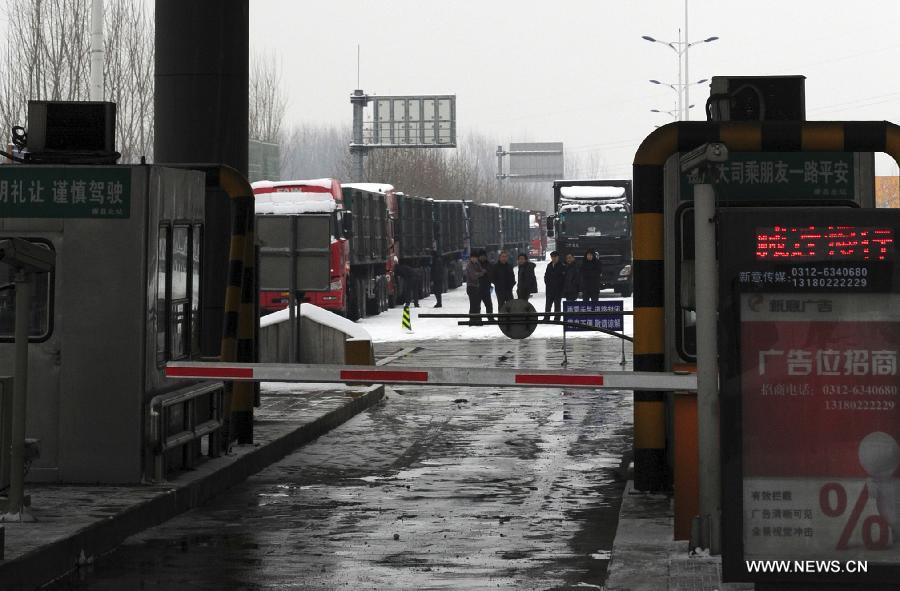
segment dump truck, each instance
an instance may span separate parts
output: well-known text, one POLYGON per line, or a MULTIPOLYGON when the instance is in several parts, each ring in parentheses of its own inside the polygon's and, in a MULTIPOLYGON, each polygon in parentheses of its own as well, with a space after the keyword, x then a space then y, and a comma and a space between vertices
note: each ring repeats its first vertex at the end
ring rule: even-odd
POLYGON ((547 218, 547 235, 556 238, 556 249, 563 258, 570 253, 580 260, 587 250, 595 251, 602 265, 602 280, 601 289, 612 289, 626 298, 632 295, 632 182, 628 180, 558 180, 553 183, 554 201, 554 214, 547 218))

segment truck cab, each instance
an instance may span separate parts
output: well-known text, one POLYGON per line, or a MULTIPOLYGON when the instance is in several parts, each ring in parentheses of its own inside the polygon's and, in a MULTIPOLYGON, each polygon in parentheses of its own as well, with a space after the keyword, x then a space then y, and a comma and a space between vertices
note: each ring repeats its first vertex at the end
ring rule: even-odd
POLYGON ((548 234, 556 238, 556 249, 562 258, 571 253, 579 260, 588 249, 594 251, 603 266, 601 289, 612 289, 626 298, 632 294, 632 197, 630 180, 558 180, 553 183, 555 213, 547 219, 548 234))

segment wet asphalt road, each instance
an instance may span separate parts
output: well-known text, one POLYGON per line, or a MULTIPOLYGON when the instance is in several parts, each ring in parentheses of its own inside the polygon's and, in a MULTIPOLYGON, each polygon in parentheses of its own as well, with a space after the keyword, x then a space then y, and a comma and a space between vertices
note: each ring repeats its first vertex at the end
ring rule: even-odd
MULTIPOLYGON (((215 499, 212 503, 127 540, 121 548, 52 586, 51 590, 213 589, 595 589, 603 586, 623 485, 615 473, 630 443, 631 393, 519 389, 398 387, 380 404, 215 499)), ((418 349, 396 361, 396 365, 453 365, 559 367, 559 343, 543 340, 516 342, 505 340, 470 344, 454 341, 416 343, 418 349)), ((619 369, 620 346, 609 338, 569 343, 570 368, 619 369)), ((380 357, 400 350, 404 345, 381 344, 380 357)))

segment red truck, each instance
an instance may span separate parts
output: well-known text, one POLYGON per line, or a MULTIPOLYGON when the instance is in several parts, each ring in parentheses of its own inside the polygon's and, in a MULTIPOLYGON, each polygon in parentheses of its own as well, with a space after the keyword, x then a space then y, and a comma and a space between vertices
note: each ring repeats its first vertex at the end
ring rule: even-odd
POLYGON ((528 254, 530 259, 540 260, 544 260, 546 255, 548 238, 545 224, 546 216, 546 211, 531 210, 529 213, 529 250, 528 254))
MULTIPOLYGON (((347 313, 347 281, 349 273, 349 244, 343 230, 343 199, 340 184, 336 179, 323 179, 284 181, 259 181, 252 184, 257 215, 275 214, 294 215, 330 213, 332 218, 331 225, 330 280, 329 291, 304 293, 303 301, 343 314, 347 313)), ((289 291, 261 291, 259 304, 260 314, 266 314, 286 308, 289 300, 289 291)))
MULTIPOLYGON (((393 264, 389 255, 394 236, 389 213, 392 206, 393 188, 389 185, 342 185, 338 180, 322 179, 270 182, 265 180, 253 183, 257 215, 275 214, 294 215, 331 213, 330 285, 326 292, 305 292, 303 300, 354 320, 379 313, 388 309, 393 289, 391 277, 393 264)), ((289 291, 260 291, 260 311, 264 314, 286 308, 288 301, 289 291)))

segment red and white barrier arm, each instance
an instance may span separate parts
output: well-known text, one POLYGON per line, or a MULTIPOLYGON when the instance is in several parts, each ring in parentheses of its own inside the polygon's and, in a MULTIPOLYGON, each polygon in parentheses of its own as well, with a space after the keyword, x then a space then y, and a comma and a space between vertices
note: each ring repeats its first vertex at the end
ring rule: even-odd
POLYGON ((237 363, 213 362, 169 362, 165 370, 166 377, 177 379, 289 382, 414 384, 442 386, 503 387, 552 387, 593 389, 690 391, 696 391, 696 374, 618 371, 599 372, 494 368, 440 367, 407 368, 306 364, 237 363))

